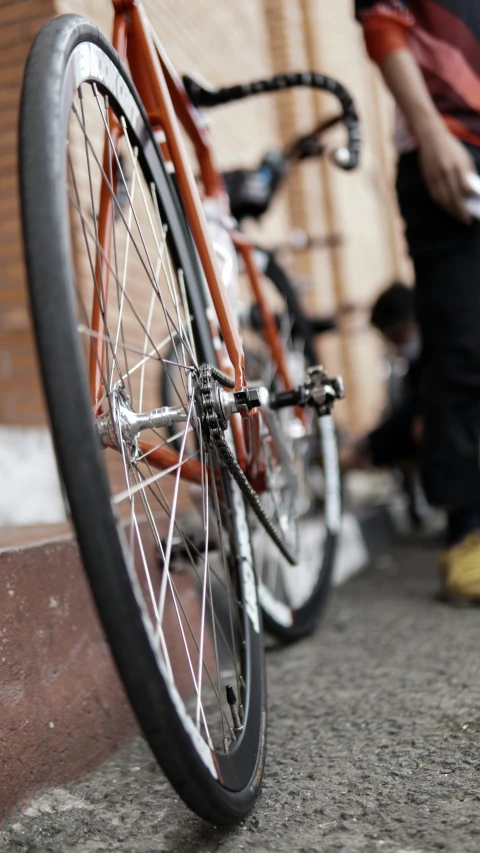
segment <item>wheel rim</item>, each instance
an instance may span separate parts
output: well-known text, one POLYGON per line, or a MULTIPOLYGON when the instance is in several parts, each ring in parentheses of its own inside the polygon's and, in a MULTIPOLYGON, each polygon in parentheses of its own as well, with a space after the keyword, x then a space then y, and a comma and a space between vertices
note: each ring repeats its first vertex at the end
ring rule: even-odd
MULTIPOLYGON (((196 387, 197 361, 195 338, 184 278, 169 245, 170 235, 157 198, 126 116, 130 104, 127 96, 124 114, 114 99, 107 100, 101 81, 85 82, 82 77, 72 103, 67 160, 67 184, 71 216, 70 229, 77 269, 78 328, 89 373, 93 415, 96 425, 103 419, 104 453, 115 511, 135 594, 139 597, 145 625, 178 712, 203 761, 213 775, 235 790, 250 778, 255 756, 248 744, 242 751, 242 742, 248 739, 250 662, 244 648, 252 628, 243 605, 245 591, 236 581, 238 522, 232 530, 229 498, 237 487, 226 480, 213 445, 205 439, 196 387), (166 374, 177 406, 184 413, 174 440, 181 445, 178 462, 158 470, 158 451, 175 453, 171 433, 162 427, 147 429, 133 439, 124 426, 128 416, 158 408, 159 373, 166 374), (107 264, 99 236, 97 201, 101 187, 107 187, 113 215, 111 229, 112 255, 107 264), (228 758, 244 754, 244 772, 231 777, 228 758), (111 118, 113 112, 122 120, 120 145, 113 144, 111 118), (106 130, 112 155, 105 170, 102 149, 106 130), (99 321, 92 320, 92 300, 100 304, 99 321), (164 353, 175 353, 173 366, 164 353)), ((110 79, 116 70, 111 62, 110 79)), ((70 63, 79 68, 76 57, 70 63)))
MULTIPOLYGON (((328 489, 324 474, 324 442, 316 414, 310 410, 303 411, 303 422, 292 408, 272 413, 268 417, 276 420, 293 462, 294 482, 287 485, 275 453, 271 449, 271 430, 267 422, 263 424, 263 444, 267 467, 267 480, 269 488, 262 496, 262 503, 268 514, 283 531, 290 546, 298 555, 297 564, 292 566, 279 552, 263 529, 252 519, 253 545, 259 581, 259 599, 265 613, 275 623, 288 630, 294 626, 298 612, 307 607, 323 579, 324 558, 328 545, 329 530, 322 520, 329 502, 339 485, 331 482, 328 489)), ((264 276, 263 290, 272 310, 276 315, 293 385, 303 383, 307 366, 304 340, 295 331, 295 322, 285 300, 264 276)), ((249 380, 276 391, 285 389, 273 361, 267 358, 262 343, 250 329, 246 333, 250 345, 247 351, 247 375, 249 380)), ((329 459, 333 480, 335 476, 335 460, 329 459)))

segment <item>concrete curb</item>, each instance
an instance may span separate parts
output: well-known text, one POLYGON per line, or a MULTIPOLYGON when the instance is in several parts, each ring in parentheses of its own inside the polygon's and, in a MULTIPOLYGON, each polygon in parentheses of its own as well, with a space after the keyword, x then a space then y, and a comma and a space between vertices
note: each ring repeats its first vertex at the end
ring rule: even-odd
POLYGON ((0 691, 2 710, 0 721, 0 820, 24 796, 40 788, 65 782, 98 765, 135 732, 136 725, 102 633, 74 541, 61 541, 20 549, 9 549, 0 553, 0 573, 3 589, 0 598, 0 691))

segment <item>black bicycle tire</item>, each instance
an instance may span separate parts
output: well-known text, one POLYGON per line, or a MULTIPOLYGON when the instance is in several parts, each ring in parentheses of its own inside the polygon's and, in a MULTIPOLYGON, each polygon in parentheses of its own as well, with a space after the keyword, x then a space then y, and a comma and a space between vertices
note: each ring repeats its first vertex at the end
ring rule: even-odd
POLYGON ((315 336, 312 330, 311 325, 302 308, 293 283, 290 277, 276 258, 275 253, 257 246, 257 252, 266 259, 262 265, 262 272, 271 282, 284 299, 294 322, 294 333, 303 339, 306 358, 309 366, 315 365, 318 361, 315 344, 315 336))
MULTIPOLYGON (((307 601, 299 608, 292 613, 292 625, 286 626, 277 621, 263 608, 263 622, 267 631, 285 642, 293 642, 313 632, 320 621, 327 604, 331 587, 338 540, 338 530, 327 529, 323 549, 323 555, 317 581, 307 601)), ((267 277, 286 302, 288 310, 294 321, 293 325, 294 335, 303 342, 307 365, 312 366, 318 362, 315 345, 315 336, 312 331, 310 323, 303 310, 292 281, 273 253, 257 246, 257 251, 263 258, 261 266, 263 275, 267 277)))
POLYGON ((160 671, 136 603, 109 498, 108 486, 92 421, 89 394, 76 329, 73 276, 64 173, 65 157, 62 108, 67 64, 74 49, 84 41, 97 47, 116 69, 121 85, 125 84, 143 119, 141 161, 147 166, 168 209, 169 224, 182 265, 196 325, 197 342, 206 361, 215 356, 205 316, 194 251, 181 203, 163 166, 148 119, 134 87, 116 52, 94 25, 79 16, 67 15, 54 18, 40 31, 31 50, 26 67, 21 101, 19 170, 24 241, 32 313, 43 381, 57 455, 77 534, 78 541, 94 598, 127 694, 155 756, 182 798, 198 815, 215 824, 235 824, 251 810, 259 793, 265 758, 266 690, 261 623, 257 634, 248 623, 248 648, 246 652, 252 683, 248 710, 253 719, 248 739, 245 733, 228 756, 214 755, 219 777, 229 783, 230 789, 214 779, 196 751, 160 671), (247 782, 235 790, 235 772, 227 762, 239 752, 249 753, 252 768, 247 782), (83 453, 80 467, 78 461, 79 447, 83 453))
POLYGON ((317 628, 327 605, 331 591, 333 572, 338 538, 338 534, 328 531, 326 537, 323 549, 323 556, 317 583, 307 601, 299 608, 292 612, 292 625, 285 626, 272 618, 271 614, 262 606, 264 628, 269 633, 286 643, 293 643, 310 634, 317 628))

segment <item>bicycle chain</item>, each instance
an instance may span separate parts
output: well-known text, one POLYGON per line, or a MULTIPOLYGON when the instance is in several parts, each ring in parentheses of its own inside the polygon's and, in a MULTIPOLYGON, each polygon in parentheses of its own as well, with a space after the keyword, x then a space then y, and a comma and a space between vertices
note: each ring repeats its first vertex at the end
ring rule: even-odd
POLYGON ((290 550, 281 532, 268 516, 263 508, 258 495, 251 485, 231 450, 228 443, 223 434, 227 426, 227 421, 222 422, 215 406, 212 388, 213 384, 212 380, 231 388, 235 387, 232 379, 212 365, 206 364, 200 366, 198 380, 202 399, 203 419, 208 431, 208 437, 219 452, 225 465, 242 492, 249 505, 270 537, 290 564, 295 565, 297 560, 290 550))

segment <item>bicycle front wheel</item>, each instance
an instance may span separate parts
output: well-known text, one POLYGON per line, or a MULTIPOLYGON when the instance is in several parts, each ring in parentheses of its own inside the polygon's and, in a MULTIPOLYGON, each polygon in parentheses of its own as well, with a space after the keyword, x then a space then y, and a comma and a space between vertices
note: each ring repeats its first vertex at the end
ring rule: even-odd
POLYGON ((117 665, 138 720, 160 764, 187 804, 202 817, 219 824, 235 823, 251 809, 260 788, 265 752, 266 697, 262 638, 249 527, 242 495, 221 463, 205 424, 199 378, 201 364, 214 362, 214 351, 206 319, 196 255, 179 197, 165 168, 139 96, 114 50, 91 23, 70 14, 47 23, 35 41, 26 68, 21 108, 20 173, 25 250, 36 340, 57 454, 87 575, 117 665), (174 403, 167 409, 158 398, 159 376, 164 373, 174 403), (172 447, 170 428, 174 422, 177 445, 172 447))

